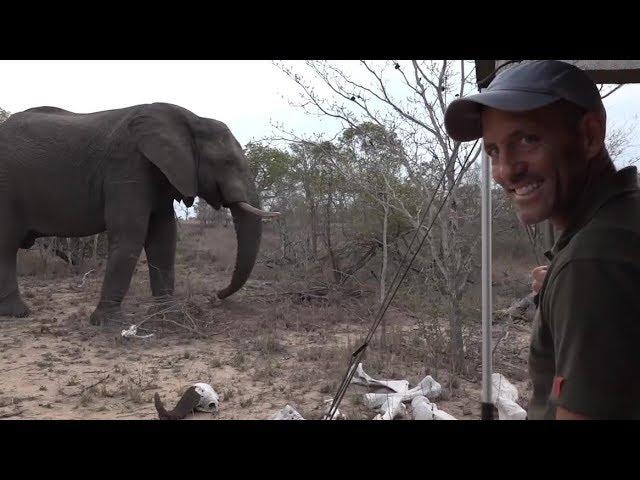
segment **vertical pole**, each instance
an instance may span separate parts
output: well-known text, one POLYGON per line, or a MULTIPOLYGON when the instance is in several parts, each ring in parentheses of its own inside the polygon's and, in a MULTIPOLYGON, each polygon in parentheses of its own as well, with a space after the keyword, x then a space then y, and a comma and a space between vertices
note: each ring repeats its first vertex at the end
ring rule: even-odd
POLYGON ((547 219, 544 223, 544 243, 545 243, 544 247, 547 251, 552 248, 555 242, 554 228, 552 223, 547 219))
POLYGON ((492 371, 491 329, 492 325, 492 276, 491 272, 492 262, 492 241, 491 226, 492 222, 491 201, 491 171, 489 158, 481 144, 482 160, 481 219, 482 227, 481 231, 482 239, 482 370, 481 419, 486 420, 493 420, 493 406, 491 396, 492 385, 491 381, 492 371))

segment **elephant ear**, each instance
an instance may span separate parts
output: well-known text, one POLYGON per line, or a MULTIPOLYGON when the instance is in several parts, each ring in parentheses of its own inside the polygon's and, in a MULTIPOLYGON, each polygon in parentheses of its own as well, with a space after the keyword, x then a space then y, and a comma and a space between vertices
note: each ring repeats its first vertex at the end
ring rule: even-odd
POLYGON ((194 146, 191 132, 185 119, 157 108, 140 111, 129 123, 129 130, 137 141, 138 150, 150 161, 160 169, 172 185, 186 198, 197 196, 197 177, 194 146))

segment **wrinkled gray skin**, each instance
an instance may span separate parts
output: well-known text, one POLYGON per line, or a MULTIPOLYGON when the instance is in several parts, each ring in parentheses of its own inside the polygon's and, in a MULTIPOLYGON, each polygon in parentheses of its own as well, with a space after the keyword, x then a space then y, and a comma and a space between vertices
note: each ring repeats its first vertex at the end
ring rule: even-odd
POLYGON ((241 147, 225 124, 218 121, 199 117, 187 110, 171 104, 155 103, 114 110, 85 114, 78 114, 52 107, 38 107, 15 114, 0 126, 0 316, 24 317, 30 313, 19 293, 16 275, 16 256, 19 248, 30 248, 39 236, 77 237, 93 235, 107 230, 108 258, 99 304, 91 316, 91 323, 97 324, 121 318, 120 305, 129 287, 134 268, 144 247, 148 261, 151 289, 154 297, 162 298, 174 293, 174 264, 176 244, 176 223, 173 206, 173 200, 183 201, 190 206, 197 195, 218 210, 222 206, 232 209, 238 244, 235 269, 229 285, 217 294, 222 299, 239 290, 249 277, 255 262, 261 240, 261 218, 240 208, 237 202, 245 202, 259 208, 255 187, 241 147))

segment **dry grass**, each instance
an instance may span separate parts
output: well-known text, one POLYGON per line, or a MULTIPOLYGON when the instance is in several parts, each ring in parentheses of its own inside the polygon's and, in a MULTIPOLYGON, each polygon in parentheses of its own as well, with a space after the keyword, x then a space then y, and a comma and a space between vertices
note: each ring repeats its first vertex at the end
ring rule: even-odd
POLYGON ((121 382, 121 391, 127 400, 135 404, 147 403, 147 402, 151 401, 151 397, 144 394, 149 390, 153 390, 158 388, 155 378, 148 376, 144 371, 138 371, 136 375, 130 376, 123 382, 121 382))
MULTIPOLYGON (((138 334, 155 333, 153 340, 107 340, 94 349, 96 366, 103 361, 115 362, 113 383, 103 384, 78 393, 78 386, 91 385, 92 380, 74 377, 75 368, 59 369, 60 359, 78 364, 91 362, 82 347, 103 338, 86 328, 87 319, 99 296, 104 270, 100 266, 87 277, 74 272, 59 258, 42 259, 37 251, 21 252, 21 275, 41 279, 61 278, 54 288, 46 288, 29 278, 37 288, 22 291, 33 309, 46 309, 51 305, 64 304, 64 313, 52 312, 59 320, 43 329, 38 324, 32 333, 50 339, 64 328, 67 332, 83 331, 83 341, 63 351, 54 349, 56 356, 45 352, 34 360, 43 371, 61 376, 59 390, 93 412, 105 408, 104 400, 108 398, 134 405, 152 402, 150 393, 161 374, 183 378, 194 373, 192 365, 196 364, 214 386, 221 386, 223 401, 232 400, 233 408, 257 410, 262 401, 257 392, 247 396, 245 387, 264 388, 275 397, 268 400, 281 407, 279 398, 292 404, 304 394, 334 395, 349 362, 352 353, 362 342, 378 309, 377 284, 366 268, 340 288, 332 286, 327 270, 302 261, 296 264, 278 261, 278 237, 266 227, 261 254, 249 282, 238 294, 224 302, 217 301, 213 294, 229 280, 235 257, 236 242, 233 228, 202 228, 196 225, 181 225, 176 264, 176 294, 170 299, 157 301, 151 298, 146 260, 143 252, 123 306, 128 321, 139 326, 138 334), (137 354, 135 348, 167 350, 172 353, 159 352, 162 358, 149 365, 151 356, 137 354), (206 352, 193 346, 204 339, 211 348, 206 352), (215 345, 224 345, 223 354, 217 354, 215 345), (227 376, 231 370, 234 376, 233 384, 227 376), (141 366, 141 372, 130 371, 141 366)), ((408 379, 413 385, 429 373, 447 387, 465 383, 447 374, 448 338, 447 313, 443 299, 424 280, 408 278, 387 315, 386 335, 382 339, 378 330, 363 359, 365 370, 376 378, 408 379)), ((474 282, 464 300, 465 327, 464 332, 468 364, 475 365, 479 351, 479 316, 476 295, 478 286, 474 282)), ((504 343, 496 353, 496 363, 516 375, 526 360, 519 349, 504 343)), ((513 268, 497 280, 496 295, 500 301, 508 299, 515 289, 514 279, 525 278, 526 268, 513 268)), ((350 418, 372 417, 360 403, 361 395, 345 396, 350 418)), ((18 356, 5 352, 18 346, 3 343, 0 347, 8 362, 18 356)), ((310 412, 314 409, 300 400, 302 411, 310 412)))
POLYGON ((227 401, 232 399, 235 395, 237 393, 235 389, 231 388, 227 388, 229 389, 225 389, 222 393, 221 400, 223 401, 227 401))
POLYGON ((269 384, 274 379, 282 375, 281 369, 281 365, 278 361, 268 360, 262 364, 259 368, 255 370, 254 374, 252 375, 252 379, 262 381, 269 384))
POLYGON ((44 255, 36 246, 29 250, 19 250, 18 255, 17 268, 18 276, 35 277, 46 279, 58 279, 73 276, 75 273, 70 265, 58 257, 51 255, 44 255))
POLYGON ((278 339, 275 332, 269 332, 259 336, 255 343, 255 347, 257 351, 265 355, 284 354, 287 350, 286 346, 278 339))
POLYGON ((248 368, 247 365, 247 356, 242 350, 238 350, 229 363, 233 367, 240 371, 244 371, 248 368))

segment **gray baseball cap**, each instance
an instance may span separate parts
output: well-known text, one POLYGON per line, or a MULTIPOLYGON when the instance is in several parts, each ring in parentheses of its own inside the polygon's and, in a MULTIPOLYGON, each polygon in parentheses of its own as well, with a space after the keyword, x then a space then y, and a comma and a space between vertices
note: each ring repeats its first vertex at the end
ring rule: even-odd
POLYGON ((588 111, 603 109, 602 99, 596 85, 584 71, 572 64, 555 60, 527 61, 498 73, 488 87, 481 93, 454 100, 448 107, 445 113, 445 127, 449 136, 456 141, 470 141, 482 137, 481 120, 480 116, 482 105, 501 110, 518 112, 537 109, 562 99, 578 105, 588 111))

